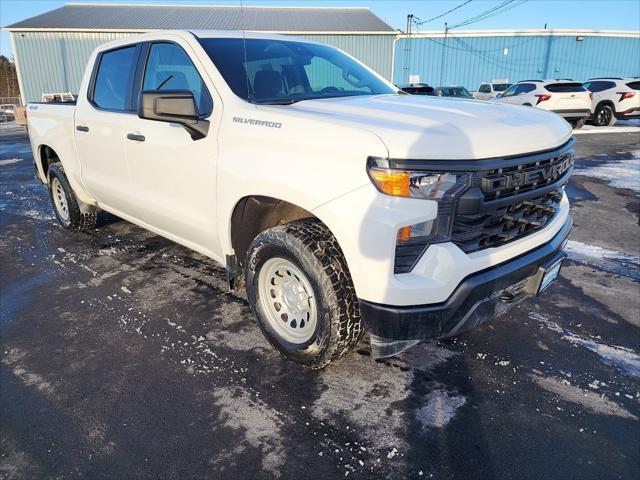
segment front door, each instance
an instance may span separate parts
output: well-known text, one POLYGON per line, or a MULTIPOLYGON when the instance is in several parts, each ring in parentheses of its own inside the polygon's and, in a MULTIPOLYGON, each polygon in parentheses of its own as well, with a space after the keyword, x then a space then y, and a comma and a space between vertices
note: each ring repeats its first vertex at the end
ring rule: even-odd
POLYGON ((214 100, 201 75, 186 50, 191 47, 168 42, 154 42, 149 45, 141 88, 146 91, 189 90, 194 93, 200 118, 211 120, 208 136, 195 141, 182 125, 144 119, 134 116, 128 118, 124 124, 126 157, 135 189, 131 193, 135 198, 138 219, 171 238, 197 250, 214 253, 218 251, 218 242, 216 224, 216 170, 218 151, 216 136, 222 105, 214 107, 214 100))

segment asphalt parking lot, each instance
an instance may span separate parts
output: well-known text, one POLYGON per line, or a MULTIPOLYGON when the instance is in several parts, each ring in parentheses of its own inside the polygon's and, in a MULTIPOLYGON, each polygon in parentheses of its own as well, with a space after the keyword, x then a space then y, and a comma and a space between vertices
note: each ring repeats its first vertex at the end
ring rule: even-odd
POLYGON ((46 189, 35 181, 27 135, 18 126, 0 129, 0 329, 0 479, 65 478, 244 478, 284 478, 587 479, 640 478, 640 132, 577 135, 578 166, 569 188, 575 225, 568 246, 569 258, 552 290, 520 305, 509 314, 456 339, 421 344, 395 359, 376 362, 369 356, 366 338, 354 354, 322 371, 306 371, 284 361, 262 337, 244 297, 226 292, 223 271, 206 258, 113 216, 101 215, 98 228, 90 234, 68 233, 55 222, 46 189))

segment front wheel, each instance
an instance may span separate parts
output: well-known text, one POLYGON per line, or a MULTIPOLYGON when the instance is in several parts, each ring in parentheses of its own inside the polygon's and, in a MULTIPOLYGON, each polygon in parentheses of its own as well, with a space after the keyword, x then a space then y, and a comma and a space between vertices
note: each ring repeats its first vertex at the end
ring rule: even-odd
POLYGON ((326 226, 316 220, 304 220, 267 229, 258 235, 252 243, 247 256, 245 275, 247 294, 252 309, 264 334, 271 344, 290 360, 310 368, 322 368, 351 350, 359 341, 363 333, 358 301, 343 255, 335 239, 326 226))

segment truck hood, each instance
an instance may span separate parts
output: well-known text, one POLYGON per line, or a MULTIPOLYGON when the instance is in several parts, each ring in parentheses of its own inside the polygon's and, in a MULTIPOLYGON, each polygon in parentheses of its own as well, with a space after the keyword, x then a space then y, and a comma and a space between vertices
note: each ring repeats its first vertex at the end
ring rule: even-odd
POLYGON ((557 147, 568 140, 572 134, 572 129, 565 120, 555 114, 535 108, 500 104, 479 101, 408 95, 376 95, 303 101, 287 107, 333 123, 348 124, 371 131, 379 137, 387 147, 390 158, 418 159, 481 159, 529 153, 557 147))

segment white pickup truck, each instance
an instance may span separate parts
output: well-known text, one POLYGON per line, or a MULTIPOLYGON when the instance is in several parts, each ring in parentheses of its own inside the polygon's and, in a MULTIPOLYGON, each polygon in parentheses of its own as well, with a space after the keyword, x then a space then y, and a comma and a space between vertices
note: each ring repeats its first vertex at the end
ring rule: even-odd
POLYGON ((558 115, 526 107, 405 94, 380 76, 337 48, 286 37, 245 32, 169 31, 130 37, 102 45, 91 55, 76 104, 28 104, 28 126, 38 177, 48 187, 59 223, 72 231, 93 228, 98 210, 105 210, 194 250, 225 266, 230 287, 246 286, 248 300, 267 339, 288 358, 311 368, 321 368, 350 350, 368 331, 374 356, 391 356, 424 339, 455 335, 501 313, 525 297, 541 293, 558 274, 571 222, 564 186, 572 172, 574 152, 571 127, 558 115))

